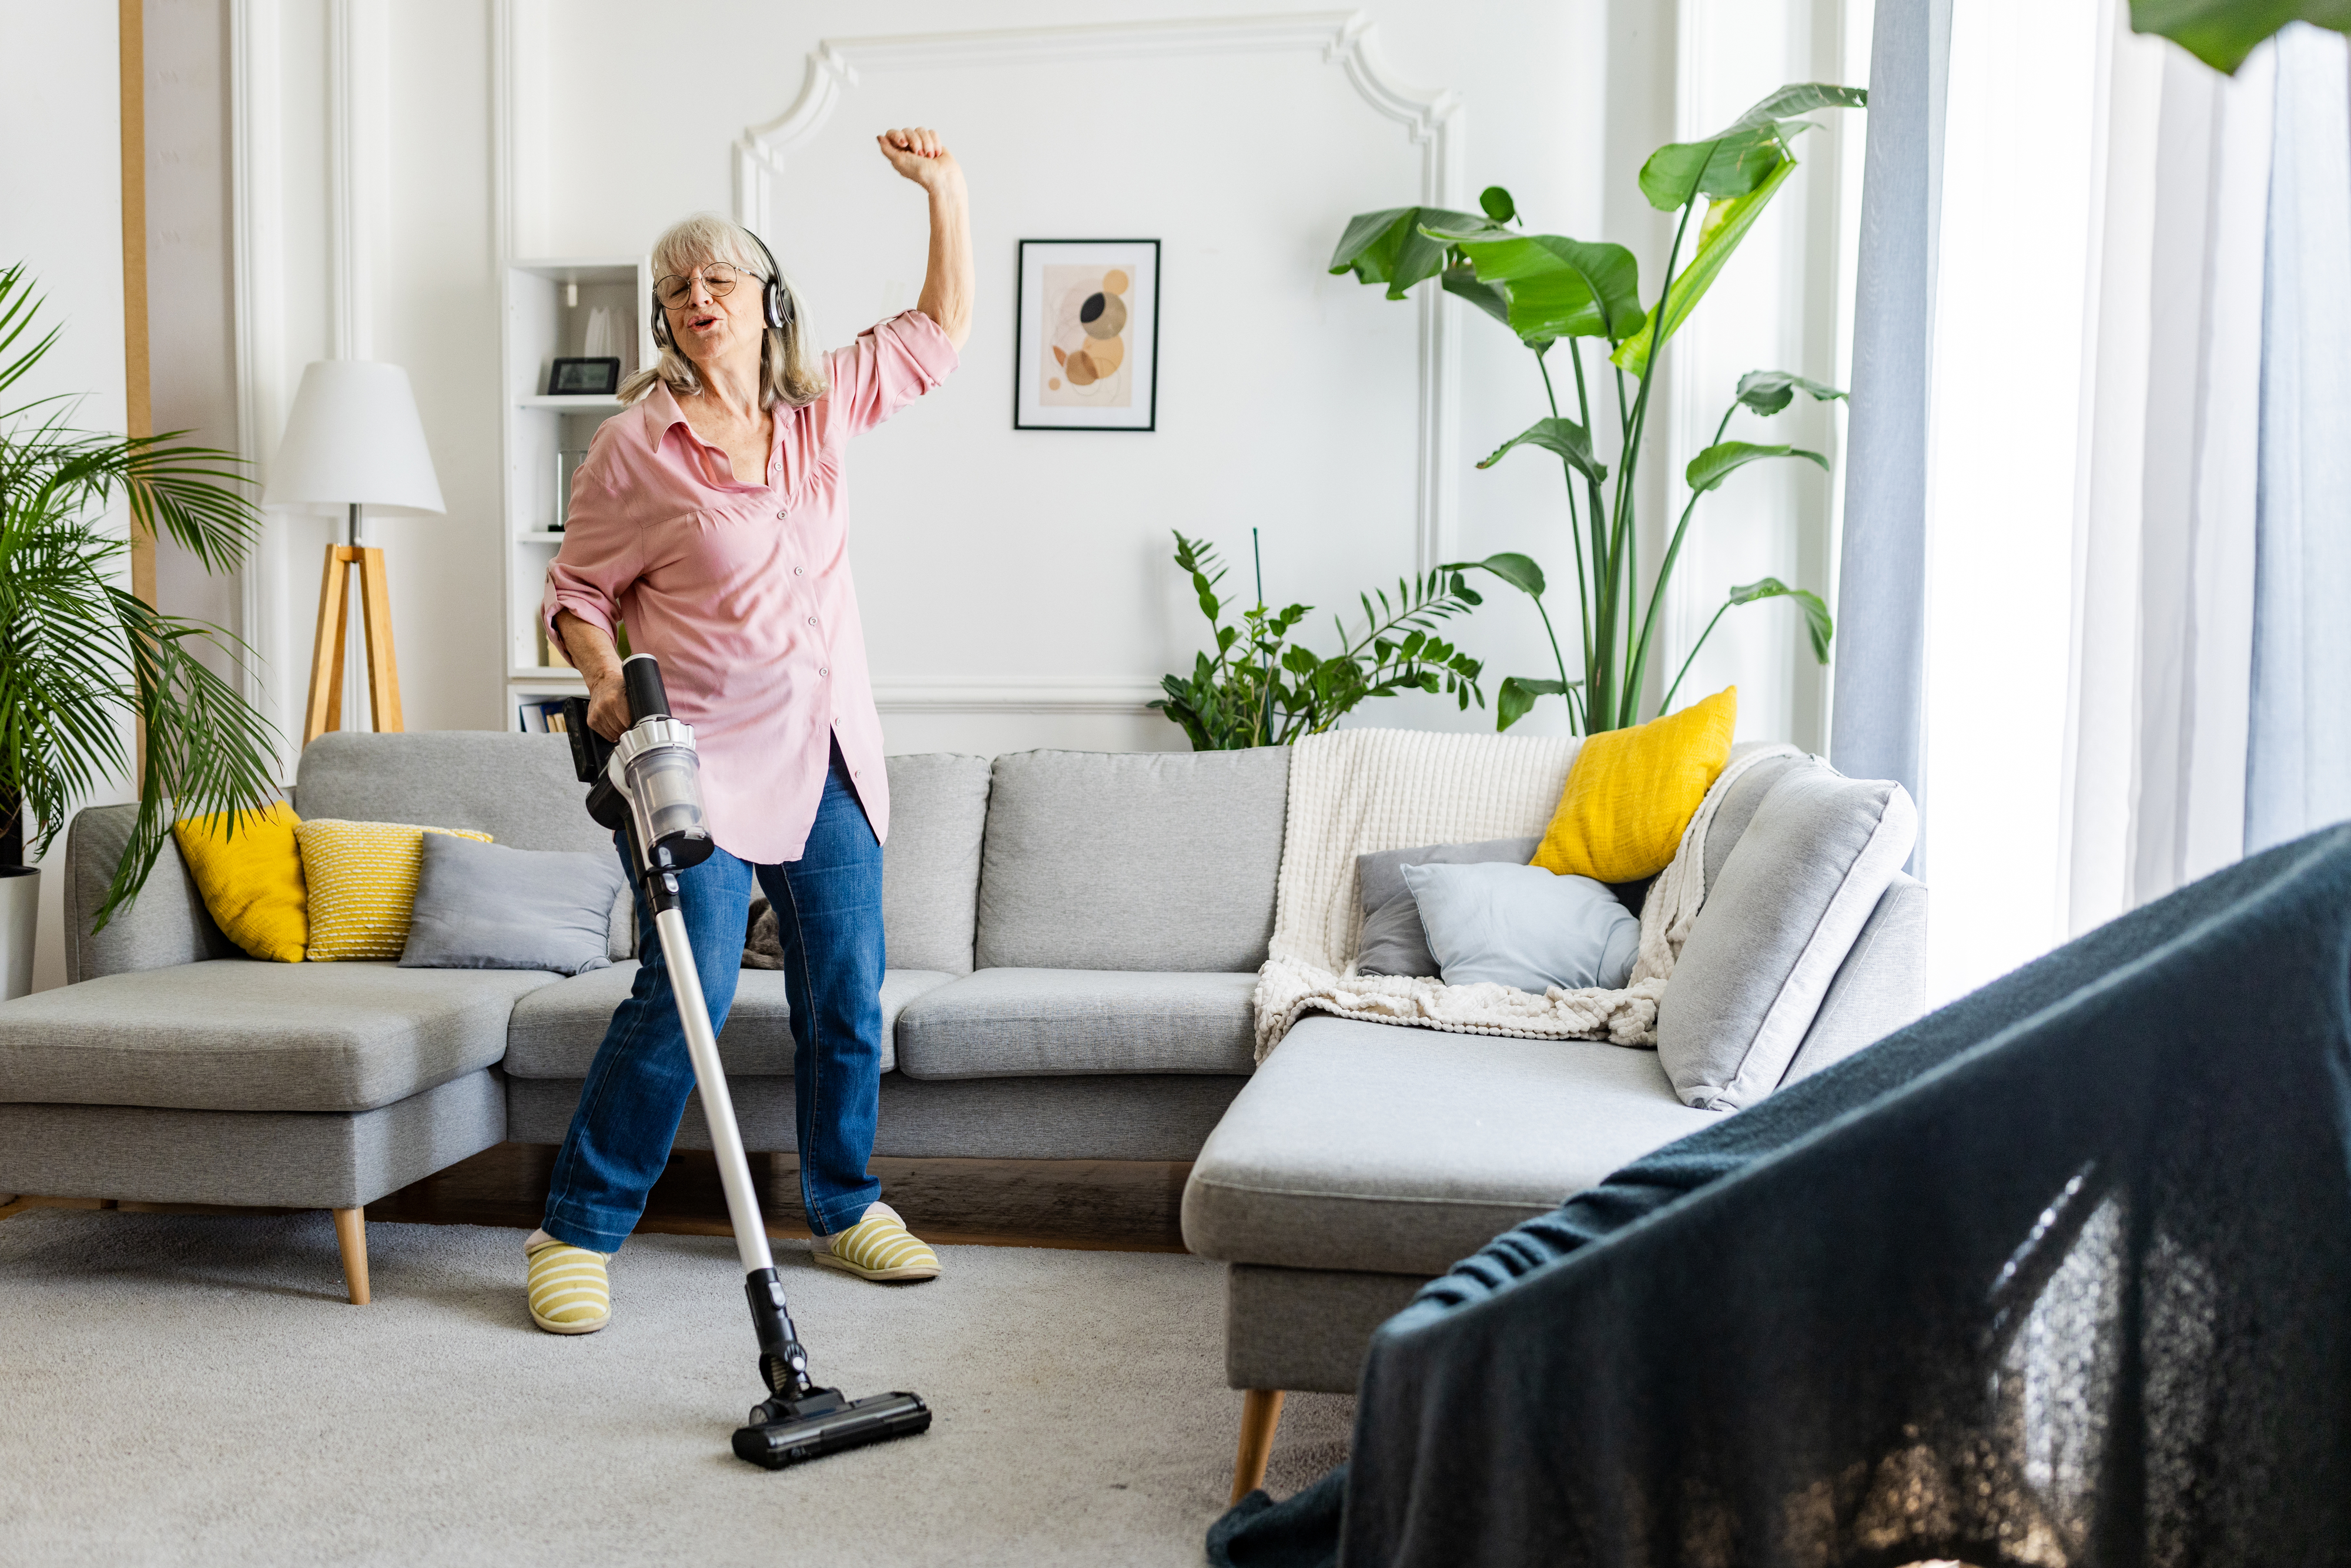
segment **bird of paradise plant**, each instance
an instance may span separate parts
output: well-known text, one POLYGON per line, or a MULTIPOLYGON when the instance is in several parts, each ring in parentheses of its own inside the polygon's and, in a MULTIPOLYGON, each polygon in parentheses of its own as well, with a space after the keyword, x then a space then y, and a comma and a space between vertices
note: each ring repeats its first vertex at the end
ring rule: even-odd
MULTIPOLYGON (((1799 458, 1829 467, 1822 454, 1788 445, 1726 439, 1734 413, 1777 414, 1800 392, 1817 401, 1844 397, 1840 391, 1787 371, 1758 371, 1742 378, 1711 444, 1689 461, 1683 475, 1689 494, 1644 599, 1634 508, 1656 363, 1796 164, 1791 143, 1822 110, 1865 105, 1865 90, 1822 83, 1782 87, 1711 138, 1660 147, 1639 171, 1640 190, 1655 209, 1679 214, 1656 306, 1642 305, 1636 258, 1623 246, 1523 232, 1512 196, 1499 185, 1483 191, 1477 214, 1416 206, 1357 214, 1343 232, 1329 268, 1384 287, 1391 301, 1430 281, 1509 328, 1535 356, 1550 412, 1478 465, 1482 470, 1523 445, 1554 453, 1563 466, 1579 598, 1580 678, 1572 676, 1543 597, 1548 583, 1538 561, 1518 551, 1439 567, 1444 573, 1486 570, 1533 599, 1554 656, 1554 675, 1505 678, 1496 692, 1498 728, 1507 728, 1547 695, 1562 696, 1578 734, 1638 724, 1662 603, 1698 501, 1751 462, 1799 458), (1593 380, 1604 373, 1613 381, 1615 443, 1614 470, 1595 449, 1593 380), (1572 372, 1574 418, 1563 414, 1550 356, 1563 344, 1572 372), (1587 374, 1585 340, 1605 345, 1605 365, 1587 374), (1682 261, 1695 219, 1697 241, 1682 261)), ((1697 652, 1729 607, 1787 597, 1802 607, 1815 656, 1825 664, 1834 626, 1820 597, 1769 577, 1731 590, 1654 711, 1665 712, 1697 652)))

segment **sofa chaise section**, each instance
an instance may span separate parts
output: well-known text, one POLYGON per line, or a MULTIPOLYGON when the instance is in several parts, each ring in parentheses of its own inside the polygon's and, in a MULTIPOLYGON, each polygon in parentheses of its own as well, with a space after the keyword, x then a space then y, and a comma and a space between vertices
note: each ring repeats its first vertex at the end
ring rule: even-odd
MULTIPOLYGON (((56 1197, 332 1208, 352 1300, 367 1300, 363 1206, 505 1140, 506 1089, 498 1070, 515 1001, 559 978, 542 971, 404 970, 391 963, 270 964, 247 959, 217 930, 174 843, 167 839, 145 889, 99 932, 89 927, 136 814, 131 806, 82 810, 68 831, 64 891, 68 986, 0 1006, 0 1188, 56 1197)), ((610 839, 584 815, 563 737, 455 732, 410 735, 328 734, 304 749, 293 797, 304 816, 412 822, 481 831, 515 848, 611 852, 610 839)), ((613 940, 625 952, 631 922, 616 904, 613 940)))
MULTIPOLYGON (((1293 1028, 1244 1088, 1196 1160, 1183 1197, 1183 1234, 1191 1251, 1228 1263, 1226 1343, 1228 1385, 1246 1393, 1233 1495, 1259 1484, 1286 1390, 1353 1392, 1371 1333, 1422 1285, 1504 1230, 1546 1211, 1622 1166, 1724 1115, 1683 1104, 1654 1051, 1587 1041, 1547 1041, 1443 1032, 1309 1014, 1293 1028)), ((1793 1082, 1866 1046, 1922 1012, 1927 889, 1897 873, 1855 939, 1782 1082, 1793 1082)), ((1709 875, 1724 862, 1708 843, 1709 875)))

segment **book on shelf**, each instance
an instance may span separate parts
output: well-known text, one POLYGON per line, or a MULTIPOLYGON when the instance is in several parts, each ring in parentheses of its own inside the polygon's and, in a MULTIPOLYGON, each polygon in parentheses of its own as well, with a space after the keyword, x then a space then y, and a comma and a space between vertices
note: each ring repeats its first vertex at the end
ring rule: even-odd
POLYGON ((564 706, 565 698, 528 699, 517 704, 517 714, 520 729, 525 733, 568 733, 568 725, 564 706))

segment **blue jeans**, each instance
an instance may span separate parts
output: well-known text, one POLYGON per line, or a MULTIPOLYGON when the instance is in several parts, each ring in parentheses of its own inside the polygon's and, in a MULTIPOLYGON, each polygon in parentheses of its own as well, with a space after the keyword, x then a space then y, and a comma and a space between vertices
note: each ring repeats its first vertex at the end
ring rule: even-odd
MULTIPOLYGON (((777 911, 793 1038, 798 1143, 803 1203, 813 1231, 827 1236, 849 1228, 879 1197, 881 1185, 866 1174, 875 1130, 882 1041, 880 988, 885 963, 882 907, 883 853, 835 747, 819 812, 799 861, 779 865, 753 865, 719 848, 702 864, 679 874, 680 904, 715 1030, 723 1029, 737 987, 754 878, 777 911)), ((642 960, 631 996, 617 1009, 590 1070, 553 1172, 543 1228, 561 1241, 604 1253, 616 1250, 641 1218, 647 1194, 663 1170, 695 1081, 652 914, 640 889, 636 908, 642 960)))

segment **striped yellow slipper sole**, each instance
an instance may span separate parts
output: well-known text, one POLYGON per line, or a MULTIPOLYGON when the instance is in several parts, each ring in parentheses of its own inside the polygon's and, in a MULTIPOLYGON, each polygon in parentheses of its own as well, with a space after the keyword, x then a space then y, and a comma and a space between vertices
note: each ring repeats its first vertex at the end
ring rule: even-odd
POLYGON ((940 1273, 940 1262, 934 1249, 910 1234, 898 1214, 883 1203, 872 1204, 857 1225, 829 1238, 817 1237, 812 1255, 816 1262, 873 1281, 915 1281, 935 1278, 940 1273))
POLYGON ((608 1323, 611 1313, 606 1256, 548 1238, 528 1248, 528 1302, 532 1322, 540 1329, 559 1335, 593 1333, 608 1323))

